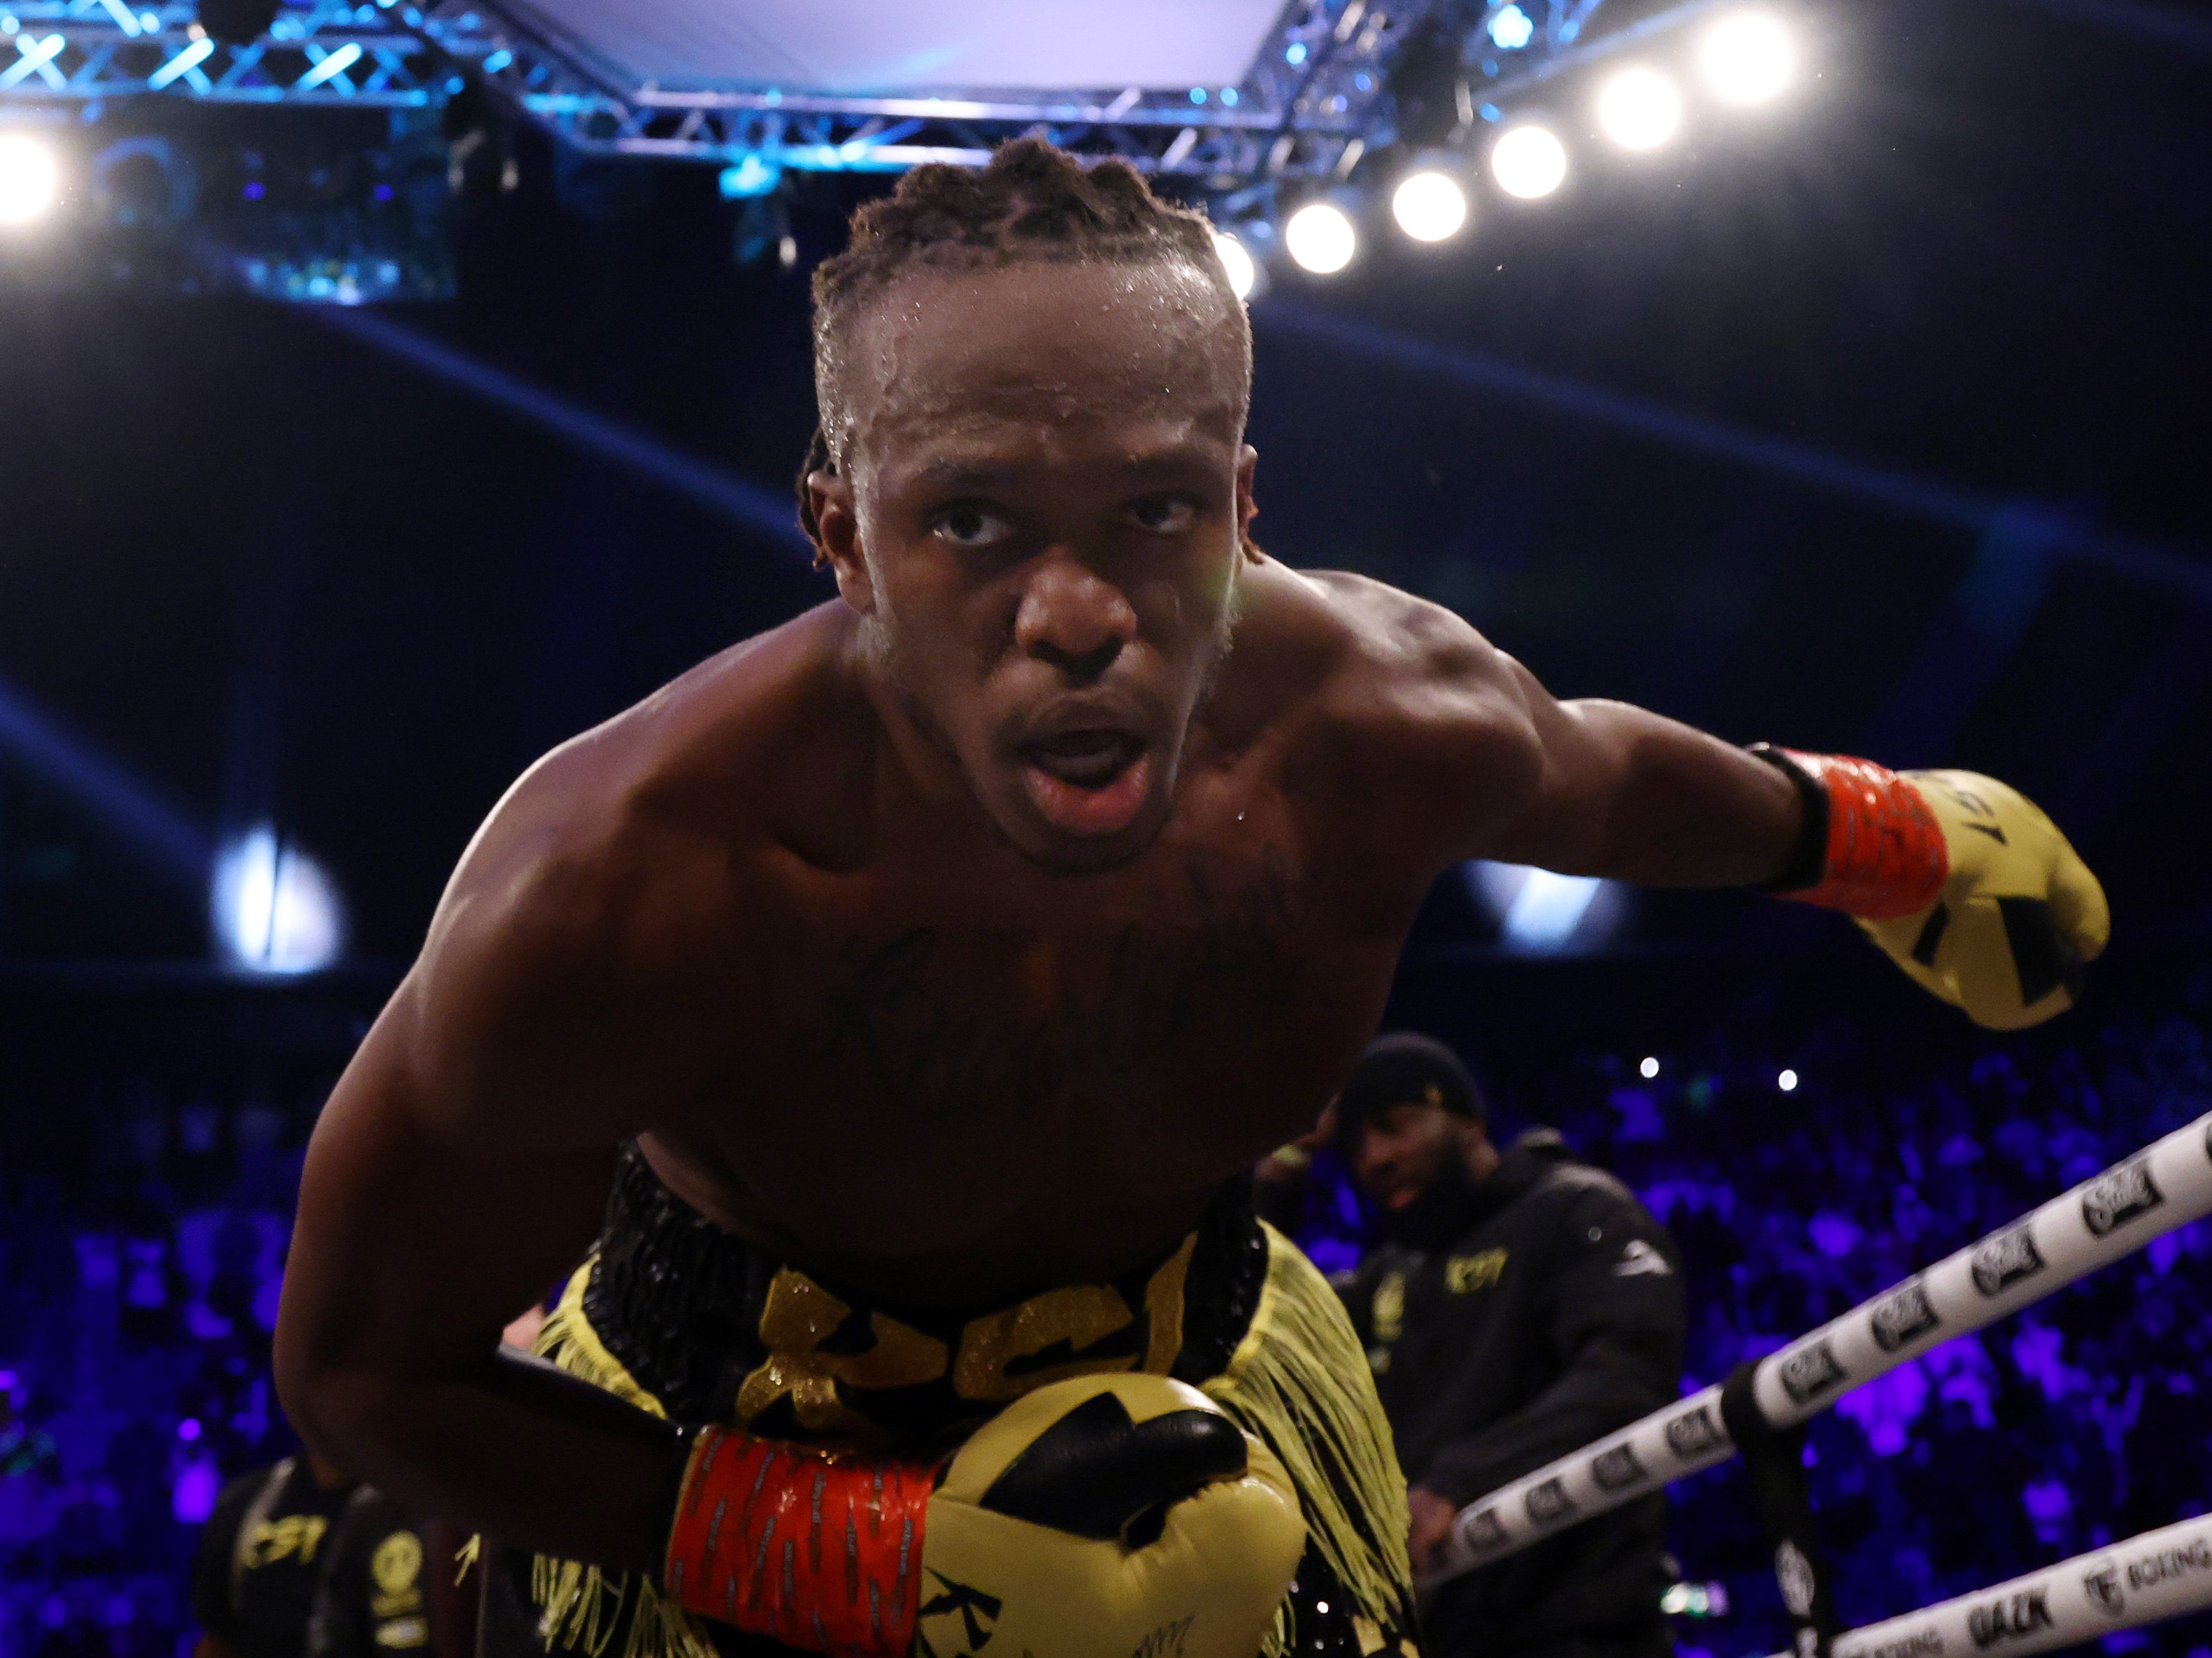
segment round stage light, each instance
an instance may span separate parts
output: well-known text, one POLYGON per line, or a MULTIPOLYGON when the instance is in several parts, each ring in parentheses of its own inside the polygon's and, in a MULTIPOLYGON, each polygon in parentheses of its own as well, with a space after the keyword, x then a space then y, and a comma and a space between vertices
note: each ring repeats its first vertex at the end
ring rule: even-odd
POLYGON ((1546 196, 1558 188, 1566 174, 1567 159, 1564 147, 1553 133, 1540 125, 1522 125, 1507 131, 1493 144, 1490 158, 1492 174, 1499 187, 1516 198, 1532 199, 1546 196))
POLYGON ((19 134, 0 134, 0 223, 24 222, 40 216, 52 205, 58 193, 59 170, 52 150, 41 142, 19 134))
POLYGON ((1680 126, 1682 113, 1681 99, 1670 81, 1653 70, 1638 68, 1622 71, 1606 84, 1599 97, 1599 121, 1606 134, 1625 148, 1639 151, 1653 148, 1672 137, 1680 126))
POLYGON ((1534 36, 1535 27, 1534 21, 1518 3, 1511 3, 1504 7, 1492 15, 1488 24, 1488 32, 1492 43, 1502 50, 1514 51, 1527 48, 1534 36))
POLYGON ((225 848, 217 860, 211 897, 217 934, 231 964, 250 972, 283 975, 313 972, 331 965, 343 950, 346 928, 343 903, 332 881, 318 863, 279 840, 272 828, 261 825, 225 848))
POLYGON ((1778 20, 1756 13, 1735 15, 1715 25, 1705 35, 1701 52, 1701 69, 1713 93, 1727 102, 1747 106, 1767 101, 1784 90, 1792 76, 1794 56, 1789 34, 1778 20))
POLYGON ((1240 301, 1249 299, 1256 283, 1258 267, 1250 253, 1235 235, 1217 230, 1213 234, 1213 243, 1217 256, 1226 271, 1232 290, 1240 301))
POLYGON ((1336 274, 1350 264, 1357 251, 1357 235, 1351 220, 1343 210, 1331 203, 1314 202, 1297 210, 1284 226, 1284 241, 1293 260, 1304 271, 1320 275, 1336 274))
POLYGON ((1400 182, 1392 197, 1392 212, 1399 226, 1409 236, 1422 242, 1440 242, 1461 230, 1468 216, 1466 194, 1454 180, 1440 171, 1425 170, 1413 173, 1400 182))

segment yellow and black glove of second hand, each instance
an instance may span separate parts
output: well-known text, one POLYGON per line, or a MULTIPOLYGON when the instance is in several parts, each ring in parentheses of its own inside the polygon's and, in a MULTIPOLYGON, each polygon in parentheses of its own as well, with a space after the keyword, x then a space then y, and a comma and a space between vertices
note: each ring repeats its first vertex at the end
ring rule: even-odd
POLYGON ((2045 814, 2007 784, 1970 771, 1925 771, 1899 774, 1850 757, 1806 754, 1761 746, 1753 751, 1790 773, 1807 795, 1809 845, 1820 856, 1778 895, 1844 911, 1916 982, 1990 1029, 2032 1027, 2072 1006, 2081 991, 2085 965, 2102 952, 2110 934, 2109 911, 2100 883, 2045 814))

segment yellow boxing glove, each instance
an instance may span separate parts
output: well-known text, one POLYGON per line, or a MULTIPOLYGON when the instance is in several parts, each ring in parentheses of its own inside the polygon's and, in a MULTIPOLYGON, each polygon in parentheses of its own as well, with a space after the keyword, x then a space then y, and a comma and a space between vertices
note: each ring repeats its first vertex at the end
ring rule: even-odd
POLYGON ((2072 1006, 2081 990, 2084 965, 2103 951, 2111 930, 2108 908, 2100 883, 2047 816, 2008 785, 1978 774, 1949 770, 1893 774, 1865 760, 1761 747, 1753 751, 1788 771, 1807 796, 1807 839, 1796 871, 1776 888, 1783 896, 1844 911, 1918 984, 1989 1028, 2015 1029, 2034 1025, 2072 1006))
POLYGON ((1016 1658, 1254 1658, 1287 1594, 1307 1539, 1298 1500, 1278 1460, 1195 1389, 1159 1375, 1121 1375, 1073 1378, 1039 1388, 1006 1406, 940 1466, 899 1457, 810 1450, 718 1427, 697 1430, 671 1527, 663 1582, 686 1608, 811 1651, 852 1658, 951 1658, 988 1649, 1016 1658))
POLYGON ((1126 1375, 1070 1380, 1026 1394, 981 1429, 955 1457, 931 1503, 921 1563, 926 1578, 915 1652, 946 1655, 977 1651, 987 1632, 994 1650, 1044 1658, 1127 1658, 1146 1653, 1195 1658, 1253 1658, 1289 1590, 1307 1538, 1297 1496, 1278 1460, 1194 1387, 1158 1376, 1126 1375))

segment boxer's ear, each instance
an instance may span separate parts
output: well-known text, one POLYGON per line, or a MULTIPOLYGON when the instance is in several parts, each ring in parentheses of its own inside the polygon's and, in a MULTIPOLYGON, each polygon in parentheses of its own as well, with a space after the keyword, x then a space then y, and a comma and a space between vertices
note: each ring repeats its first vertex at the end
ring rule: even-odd
POLYGON ((857 515, 849 480, 828 466, 810 473, 806 481, 812 532, 819 558, 830 567, 842 596, 854 611, 866 615, 874 607, 872 585, 860 538, 857 515))
POLYGON ((1248 558, 1256 563, 1261 552, 1251 537, 1250 525, 1257 512, 1254 485, 1258 455, 1255 448, 1246 443, 1242 447, 1237 472, 1237 514, 1239 546, 1248 558))

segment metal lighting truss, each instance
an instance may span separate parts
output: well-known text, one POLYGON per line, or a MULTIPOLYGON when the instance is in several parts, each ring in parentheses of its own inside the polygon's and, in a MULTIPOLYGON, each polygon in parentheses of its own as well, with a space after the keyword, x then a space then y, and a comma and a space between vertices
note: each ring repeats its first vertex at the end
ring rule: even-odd
POLYGON ((1118 155, 1151 174, 1182 177, 1215 192, 1279 181, 1347 178, 1365 151, 1395 137, 1386 77, 1401 46, 1424 30, 1456 34, 1477 99, 1583 54, 1576 41, 1601 0, 1521 0, 1516 9, 1535 26, 1525 47, 1499 48, 1490 27, 1509 0, 1291 0, 1237 88, 951 93, 867 98, 773 87, 684 92, 629 84, 583 47, 536 20, 521 0, 285 1, 264 36, 243 46, 219 43, 198 27, 196 6, 179 0, 0 0, 0 104, 81 105, 155 93, 205 102, 315 107, 434 107, 475 77, 505 101, 585 152, 744 164, 768 179, 779 170, 897 171, 927 161, 977 164, 1007 137, 1036 133, 1085 155, 1118 155))

